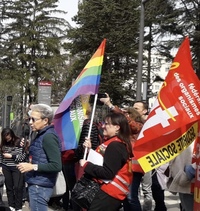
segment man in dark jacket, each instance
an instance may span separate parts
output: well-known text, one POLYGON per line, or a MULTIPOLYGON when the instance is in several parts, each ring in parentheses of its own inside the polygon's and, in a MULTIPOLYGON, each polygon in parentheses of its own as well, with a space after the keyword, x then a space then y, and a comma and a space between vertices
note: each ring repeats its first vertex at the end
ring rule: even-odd
POLYGON ((29 123, 31 127, 32 131, 36 131, 37 133, 36 137, 31 142, 29 150, 29 163, 19 163, 18 168, 22 173, 26 172, 26 181, 28 185, 29 200, 30 206, 30 210, 33 211, 39 210, 46 211, 48 210, 48 205, 47 203, 50 198, 52 194, 54 185, 55 185, 57 174, 62 169, 61 156, 61 145, 60 140, 57 135, 52 124, 53 116, 53 112, 52 108, 47 105, 43 104, 36 104, 31 107, 31 111, 30 116, 29 123))

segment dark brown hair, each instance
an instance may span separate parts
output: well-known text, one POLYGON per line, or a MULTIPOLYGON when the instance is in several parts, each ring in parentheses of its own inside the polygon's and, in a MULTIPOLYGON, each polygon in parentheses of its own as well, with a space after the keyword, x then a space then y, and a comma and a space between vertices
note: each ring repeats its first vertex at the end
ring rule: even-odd
POLYGON ((111 112, 110 113, 106 115, 105 119, 113 125, 119 125, 120 128, 116 136, 123 142, 124 142, 126 146, 130 157, 132 157, 133 156, 132 151, 132 147, 130 138, 131 136, 131 132, 127 119, 124 114, 121 113, 111 112))
POLYGON ((11 140, 10 143, 12 147, 13 145, 13 147, 18 145, 20 141, 20 138, 15 135, 13 130, 9 128, 4 128, 1 133, 1 142, 0 146, 1 152, 4 145, 5 146, 7 142, 6 140, 6 136, 10 135, 11 136, 11 140))
POLYGON ((128 113, 130 118, 137 122, 144 123, 144 120, 142 118, 140 114, 136 109, 132 107, 129 107, 125 109, 125 113, 128 113))

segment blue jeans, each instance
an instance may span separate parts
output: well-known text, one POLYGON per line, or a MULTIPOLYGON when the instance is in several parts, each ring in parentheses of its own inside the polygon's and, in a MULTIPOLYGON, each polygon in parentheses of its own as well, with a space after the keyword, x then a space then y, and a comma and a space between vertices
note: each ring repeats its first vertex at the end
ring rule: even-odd
POLYGON ((130 192, 126 200, 124 200, 124 211, 128 211, 133 210, 138 211, 142 211, 142 210, 138 194, 139 193, 139 189, 140 185, 143 175, 143 173, 137 172, 133 172, 133 179, 132 183, 130 187, 130 192))
POLYGON ((29 197, 29 201, 30 209, 32 211, 48 211, 48 202, 52 194, 53 190, 53 188, 44 187, 36 185, 30 185, 28 188, 29 197))

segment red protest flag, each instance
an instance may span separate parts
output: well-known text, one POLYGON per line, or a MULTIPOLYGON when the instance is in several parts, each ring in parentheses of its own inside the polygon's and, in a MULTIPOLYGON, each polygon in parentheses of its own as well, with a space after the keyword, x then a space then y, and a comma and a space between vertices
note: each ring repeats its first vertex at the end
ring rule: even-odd
MULTIPOLYGON (((197 140, 195 148, 195 153, 193 154, 197 155, 194 157, 197 159, 193 160, 196 162, 196 171, 194 185, 194 211, 200 211, 200 137, 198 137, 197 140)), ((199 123, 200 125, 200 122, 199 123)), ((200 134, 200 131, 199 132, 200 134)))
POLYGON ((189 141, 188 144, 195 139, 197 131, 197 127, 194 123, 200 118, 200 85, 199 80, 194 71, 192 66, 190 50, 189 38, 185 38, 185 39, 180 47, 163 84, 152 109, 139 135, 134 147, 134 154, 145 172, 157 167, 171 160, 181 152, 189 145, 183 143, 184 147, 178 148, 178 140, 183 142, 185 138, 191 135, 192 140, 189 141), (170 153, 170 143, 175 143, 174 149, 177 153, 170 153), (159 162, 152 166, 151 162, 155 157, 159 162), (161 152, 163 152, 166 159, 162 159, 161 152))

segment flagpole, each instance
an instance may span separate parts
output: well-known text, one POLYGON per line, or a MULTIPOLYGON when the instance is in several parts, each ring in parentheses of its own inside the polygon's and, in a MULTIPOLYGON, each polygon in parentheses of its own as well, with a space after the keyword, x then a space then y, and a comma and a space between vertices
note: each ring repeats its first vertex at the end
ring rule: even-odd
POLYGON ((70 107, 75 100, 78 96, 82 95, 97 94, 100 82, 101 73, 103 62, 105 47, 106 43, 106 39, 104 39, 99 47, 85 66, 82 70, 62 101, 57 109, 53 119, 54 123, 54 127, 60 138, 62 143, 62 150, 76 149, 78 141, 80 136, 82 125, 82 121, 78 112, 82 112, 83 108, 80 108, 81 104, 78 105, 78 108, 74 107, 70 107), (71 128, 70 130, 66 130, 66 128, 71 128), (73 108, 73 116, 71 112, 73 108), (73 118, 76 114, 77 118, 73 118))
POLYGON ((140 21, 140 25, 139 42, 139 47, 138 58, 138 62, 137 79, 136 96, 136 100, 139 101, 141 101, 141 91, 142 75, 143 59, 143 48, 144 32, 144 24, 145 8, 145 3, 150 0, 142 0, 141 2, 141 6, 140 21))
MULTIPOLYGON (((94 117, 96 106, 98 94, 95 94, 94 102, 92 112, 90 123, 90 125, 87 138, 90 138, 92 127, 94 119, 94 117)), ((85 148, 83 159, 86 160, 86 156, 87 154, 88 148, 85 148)))

